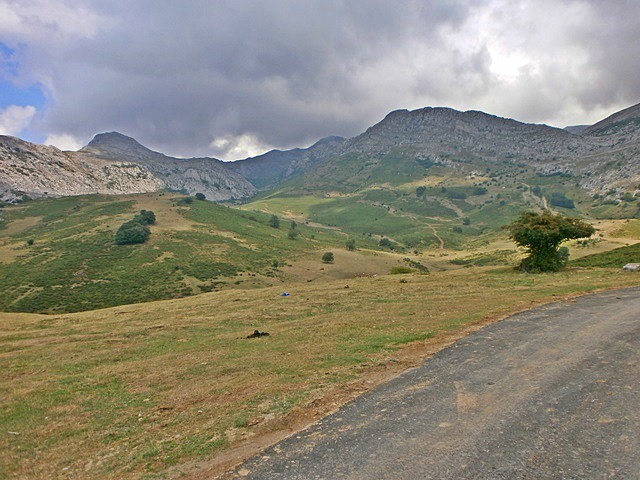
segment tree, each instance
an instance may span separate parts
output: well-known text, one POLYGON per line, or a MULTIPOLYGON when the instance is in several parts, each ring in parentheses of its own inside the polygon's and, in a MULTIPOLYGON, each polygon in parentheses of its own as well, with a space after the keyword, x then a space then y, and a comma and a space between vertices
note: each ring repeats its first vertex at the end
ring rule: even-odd
POLYGON ((143 225, 153 225, 156 221, 156 217, 154 212, 149 210, 141 210, 139 214, 134 217, 133 221, 137 222, 143 225))
POLYGON ((206 196, 202 193, 196 193, 195 195, 195 199, 198 200, 202 201, 206 200, 206 196))
POLYGON ((334 260, 334 254, 331 252, 327 252, 322 255, 322 262, 325 263, 332 263, 334 260))
POLYGON ((356 248, 356 243, 354 239, 348 239, 345 243, 346 248, 350 251, 354 251, 356 248))
POLYGON ((518 245, 527 249, 529 255, 520 263, 520 268, 529 272, 557 271, 565 265, 568 258, 568 251, 564 249, 559 249, 560 244, 566 240, 589 237, 595 233, 595 228, 580 219, 567 217, 560 215, 555 215, 548 211, 538 212, 522 212, 518 219, 512 223, 503 227, 508 231, 511 239, 518 245))
POLYGON ((298 234, 297 230, 295 229, 289 229, 287 236, 290 240, 294 240, 297 238, 298 234))
POLYGON ((269 224, 270 226, 277 229, 279 228, 280 224, 279 218, 274 214, 270 216, 269 224))
POLYGON ((133 244, 140 244, 146 242, 151 232, 148 226, 142 224, 134 220, 132 220, 121 225, 116 234, 115 239, 115 243, 120 245, 133 244))
POLYGON ((417 197, 420 197, 424 195, 426 191, 426 187, 424 186, 420 186, 416 188, 415 193, 417 197))

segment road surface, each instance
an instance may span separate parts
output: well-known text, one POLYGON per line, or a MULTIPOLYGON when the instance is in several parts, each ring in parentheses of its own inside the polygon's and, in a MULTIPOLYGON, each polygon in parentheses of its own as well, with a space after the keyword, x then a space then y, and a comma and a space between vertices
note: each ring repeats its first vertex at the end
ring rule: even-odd
POLYGON ((420 367, 412 369, 358 399, 300 433, 278 444, 226 474, 225 478, 275 479, 459 479, 640 479, 640 287, 587 296, 536 308, 483 328, 437 354, 420 367))

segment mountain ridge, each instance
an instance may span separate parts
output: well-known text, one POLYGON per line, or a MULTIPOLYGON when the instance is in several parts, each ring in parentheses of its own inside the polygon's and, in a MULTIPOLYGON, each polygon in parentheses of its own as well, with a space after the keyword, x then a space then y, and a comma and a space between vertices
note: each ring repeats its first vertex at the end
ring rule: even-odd
MULTIPOLYGON (((62 195, 90 193, 92 181, 96 193, 130 193, 165 188, 192 194, 201 192, 210 200, 243 199, 279 186, 299 177, 302 182, 322 171, 330 185, 332 167, 348 156, 359 156, 365 167, 371 169, 381 155, 403 155, 469 172, 500 168, 509 164, 526 165, 542 175, 567 174, 575 176, 580 187, 596 195, 616 188, 627 189, 635 182, 640 182, 637 173, 640 168, 640 103, 616 113, 576 134, 543 124, 531 124, 474 110, 464 112, 447 107, 428 107, 412 110, 403 109, 395 110, 357 136, 348 138, 334 136, 321 139, 309 147, 270 151, 258 156, 229 163, 209 157, 175 158, 149 149, 133 138, 118 132, 99 133, 84 147, 76 152, 62 152, 54 147, 39 146, 25 142, 19 146, 1 136, 0 179, 1 199, 15 199, 22 195, 62 195), (29 171, 24 169, 24 157, 31 150, 31 161, 39 166, 29 171), (112 172, 115 166, 127 174, 119 176, 112 172), (94 174, 91 169, 102 169, 103 174, 94 174), (60 167, 69 161, 69 169, 60 167)), ((353 187, 364 188, 373 177, 361 173, 353 187)), ((354 176, 354 169, 341 174, 354 176)))

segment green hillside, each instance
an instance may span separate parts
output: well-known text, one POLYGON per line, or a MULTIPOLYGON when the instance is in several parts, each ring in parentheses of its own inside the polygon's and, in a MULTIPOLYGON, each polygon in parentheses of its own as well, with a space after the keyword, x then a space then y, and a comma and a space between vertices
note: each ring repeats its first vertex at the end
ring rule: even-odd
POLYGON ((640 243, 636 244, 630 245, 605 252, 586 256, 571 262, 571 265, 576 266, 592 267, 615 268, 620 268, 628 263, 640 263, 640 243))
POLYGON ((589 197, 570 174, 553 174, 543 175, 524 165, 507 161, 496 164, 476 159, 472 165, 469 156, 452 158, 452 165, 442 165, 419 157, 416 152, 405 149, 371 157, 360 154, 343 155, 324 162, 312 171, 304 173, 283 183, 276 191, 263 194, 248 203, 247 208, 285 214, 290 213, 310 221, 336 226, 352 234, 390 237, 402 247, 409 249, 439 248, 464 248, 493 238, 503 225, 510 222, 524 209, 551 208, 563 214, 600 218, 621 218, 639 216, 636 200, 615 203, 589 197))
POLYGON ((278 229, 269 226, 270 216, 259 212, 245 212, 210 202, 193 200, 185 204, 184 196, 159 193, 118 197, 98 196, 69 197, 25 202, 19 206, 3 208, 0 226, 0 310, 30 312, 71 312, 153 300, 176 298, 223 288, 263 286, 272 283, 280 273, 279 267, 296 257, 323 248, 344 248, 345 236, 329 229, 297 225, 295 239, 288 238, 290 222, 283 219, 278 229), (158 222, 151 226, 151 239, 143 245, 115 245, 114 238, 117 228, 142 209, 154 210, 158 222))

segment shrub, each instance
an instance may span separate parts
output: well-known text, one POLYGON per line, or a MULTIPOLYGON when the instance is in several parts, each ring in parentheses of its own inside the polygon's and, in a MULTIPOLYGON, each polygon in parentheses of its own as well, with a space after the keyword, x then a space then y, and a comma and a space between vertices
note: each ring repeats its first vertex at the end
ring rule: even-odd
POLYGON ((379 240, 379 246, 388 248, 393 249, 394 247, 394 245, 392 241, 387 238, 384 237, 379 240))
POLYGON ((325 263, 332 263, 334 260, 334 254, 331 252, 325 252, 322 256, 322 262, 325 263))
POLYGON ((420 186, 416 188, 415 193, 417 197, 420 197, 424 195, 426 191, 426 187, 424 186, 420 186))
POLYGON ((274 214, 270 216, 269 225, 270 227, 278 229, 280 225, 280 223, 279 218, 274 214))
POLYGON ((32 246, 34 243, 34 239, 28 239, 26 243, 28 244, 26 245, 32 246))
POLYGON ((287 234, 287 236, 290 240, 294 240, 297 238, 298 234, 297 230, 293 229, 290 229, 287 234))
POLYGON ((405 274, 412 273, 415 271, 414 270, 408 267, 404 266, 396 266, 391 268, 390 273, 391 274, 405 274))
POLYGON ((198 200, 202 201, 206 200, 206 196, 202 193, 196 193, 195 195, 195 199, 198 200))
POLYGON ((139 214, 134 217, 133 221, 134 221, 143 225, 152 225, 156 223, 156 217, 154 212, 149 210, 141 210, 139 214))
POLYGON ((354 251, 356 248, 356 243, 354 239, 348 239, 345 243, 346 248, 350 251, 354 251))
POLYGON ((140 244, 146 242, 151 232, 147 226, 132 220, 121 225, 116 234, 115 239, 115 243, 120 245, 133 244, 140 244))
POLYGON ((556 206, 570 209, 574 209, 575 205, 573 200, 565 196, 564 194, 555 192, 550 195, 549 200, 549 205, 556 206))

